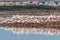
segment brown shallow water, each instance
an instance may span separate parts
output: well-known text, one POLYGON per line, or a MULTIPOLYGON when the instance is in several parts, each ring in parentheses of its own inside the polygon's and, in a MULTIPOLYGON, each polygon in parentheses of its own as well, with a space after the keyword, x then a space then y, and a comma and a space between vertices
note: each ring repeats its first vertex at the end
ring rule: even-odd
POLYGON ((23 28, 51 28, 56 29, 60 29, 60 22, 48 22, 36 23, 25 23, 18 22, 14 23, 4 23, 0 24, 0 26, 5 27, 10 27, 23 28))

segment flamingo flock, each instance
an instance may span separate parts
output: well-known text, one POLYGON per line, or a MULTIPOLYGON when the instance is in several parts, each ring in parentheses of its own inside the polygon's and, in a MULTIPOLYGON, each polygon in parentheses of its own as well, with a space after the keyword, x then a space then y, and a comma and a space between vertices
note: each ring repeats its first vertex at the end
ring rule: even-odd
MULTIPOLYGON (((28 23, 28 22, 31 23, 35 23, 48 22, 55 22, 60 21, 60 15, 56 16, 58 15, 53 15, 41 16, 35 16, 31 15, 33 16, 25 15, 12 15, 12 17, 8 18, 10 17, 8 17, 4 19, 2 19, 4 20, 0 22, 1 23, 6 22, 4 23, 9 23, 20 22, 25 23, 23 22, 28 23)), ((1 19, 0 18, 0 20, 1 20, 1 19)))
MULTIPOLYGON (((48 15, 44 16, 46 15, 42 16, 35 16, 31 15, 33 16, 25 15, 12 15, 12 17, 6 17, 6 18, 2 20, 3 19, 0 19, 1 20, 3 21, 0 22, 1 23, 14 23, 18 22, 27 23, 35 23, 48 22, 59 22, 60 20, 60 15, 56 16, 58 15, 48 15)), ((51 35, 56 34, 60 34, 60 30, 59 29, 47 28, 21 28, 9 27, 0 27, 1 28, 3 29, 12 31, 13 33, 20 34, 25 34, 23 33, 28 34, 50 34, 51 35)))

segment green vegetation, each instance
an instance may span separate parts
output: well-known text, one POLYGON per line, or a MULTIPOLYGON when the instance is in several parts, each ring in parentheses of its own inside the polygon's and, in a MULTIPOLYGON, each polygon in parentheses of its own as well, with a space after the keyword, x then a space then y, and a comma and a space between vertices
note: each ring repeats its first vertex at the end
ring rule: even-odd
POLYGON ((0 10, 16 10, 27 9, 41 9, 52 10, 50 9, 55 10, 56 10, 56 7, 43 5, 36 5, 38 6, 34 5, 30 5, 22 6, 18 6, 14 5, 16 6, 0 6, 0 10))

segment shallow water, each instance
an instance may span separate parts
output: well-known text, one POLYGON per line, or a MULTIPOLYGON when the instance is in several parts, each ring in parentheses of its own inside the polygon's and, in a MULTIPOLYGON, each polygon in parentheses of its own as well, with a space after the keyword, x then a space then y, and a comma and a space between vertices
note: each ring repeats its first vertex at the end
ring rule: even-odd
POLYGON ((26 34, 22 34, 16 35, 18 34, 14 34, 10 31, 8 31, 1 29, 0 30, 0 40, 60 40, 60 35, 45 35, 41 34, 41 35, 36 34, 38 35, 31 34, 27 35, 26 34))

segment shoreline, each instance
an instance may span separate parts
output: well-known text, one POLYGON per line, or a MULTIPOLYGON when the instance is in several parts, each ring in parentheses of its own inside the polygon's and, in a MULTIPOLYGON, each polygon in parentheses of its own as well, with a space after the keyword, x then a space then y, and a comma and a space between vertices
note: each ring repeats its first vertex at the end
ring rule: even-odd
POLYGON ((44 28, 17 28, 11 27, 13 28, 4 27, 0 27, 0 29, 4 29, 5 30, 10 31, 14 34, 27 34, 25 35, 33 34, 37 35, 37 34, 50 35, 60 35, 60 30, 56 29, 52 29, 48 28, 50 29, 44 28))

